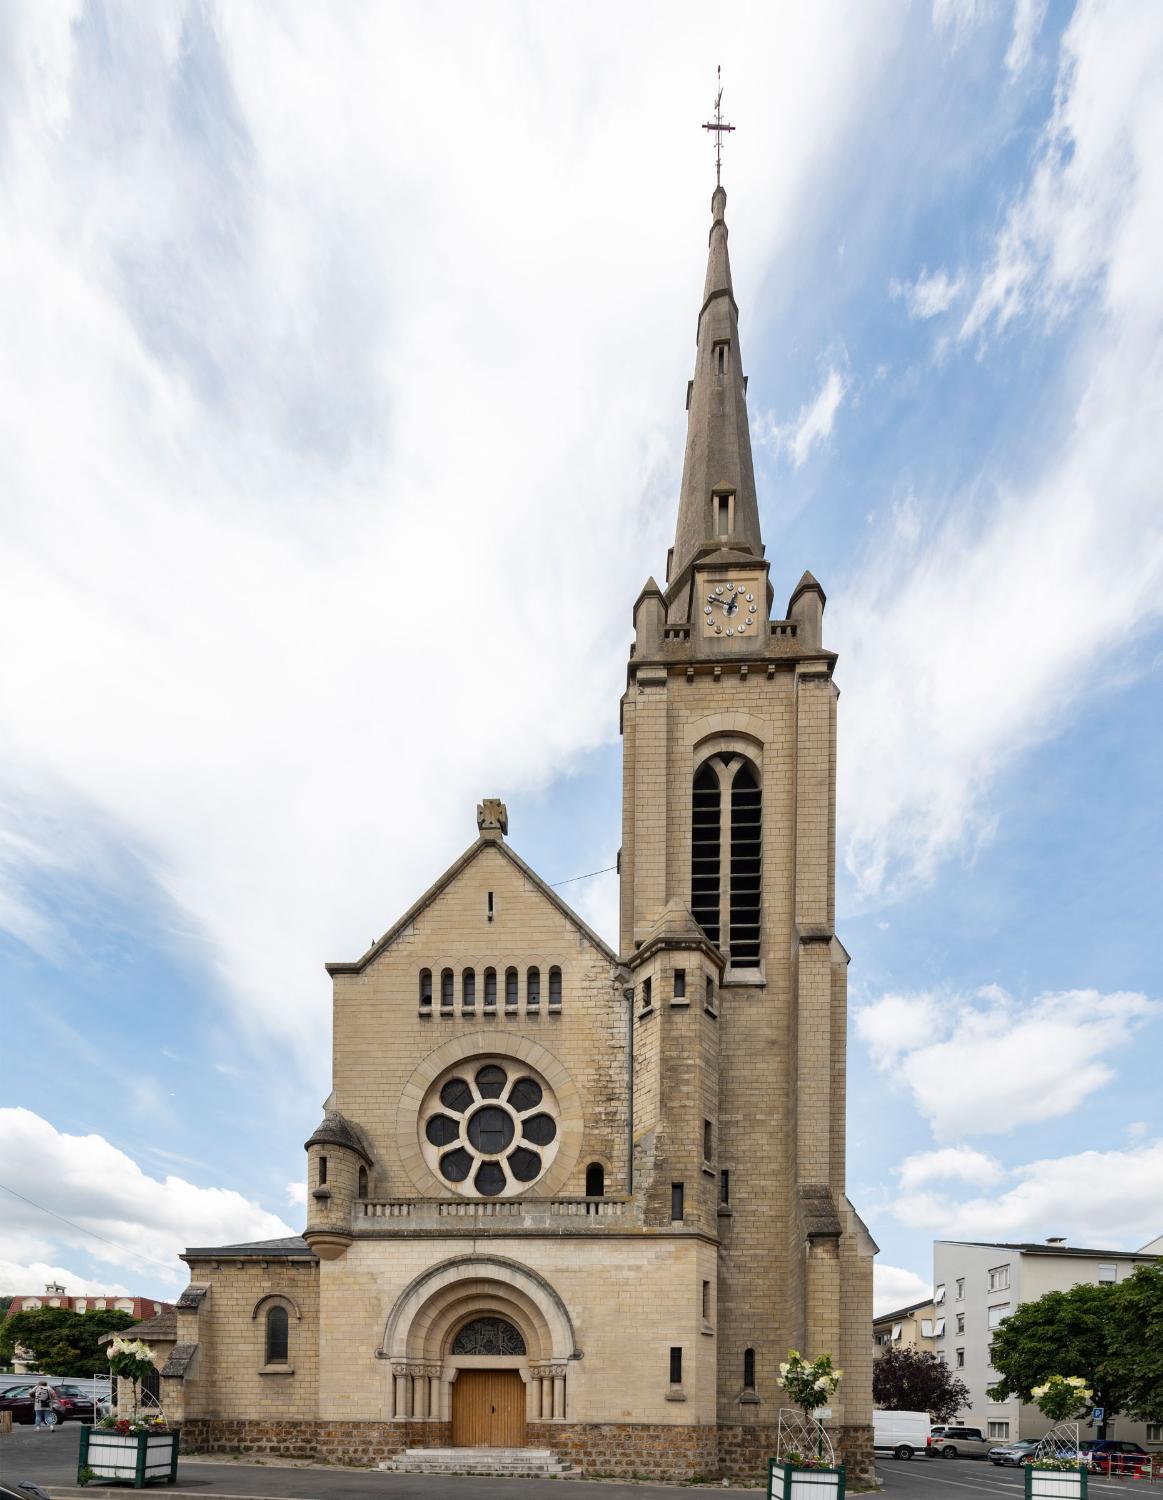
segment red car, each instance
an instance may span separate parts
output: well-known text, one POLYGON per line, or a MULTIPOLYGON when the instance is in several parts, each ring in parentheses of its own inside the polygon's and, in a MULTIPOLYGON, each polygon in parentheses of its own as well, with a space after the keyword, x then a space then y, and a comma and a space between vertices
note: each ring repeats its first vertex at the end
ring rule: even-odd
POLYGON ((1150 1454, 1138 1444, 1129 1441, 1106 1439, 1080 1443, 1081 1454, 1092 1471, 1098 1474, 1132 1478, 1143 1477, 1150 1464, 1150 1454))
MULTIPOLYGON (((63 1383, 50 1387, 53 1393, 52 1408, 59 1423, 71 1419, 93 1422, 99 1414, 92 1399, 75 1387, 63 1383)), ((34 1424, 35 1416, 32 1393, 37 1382, 5 1387, 0 1392, 0 1411, 11 1411, 13 1423, 34 1424)))

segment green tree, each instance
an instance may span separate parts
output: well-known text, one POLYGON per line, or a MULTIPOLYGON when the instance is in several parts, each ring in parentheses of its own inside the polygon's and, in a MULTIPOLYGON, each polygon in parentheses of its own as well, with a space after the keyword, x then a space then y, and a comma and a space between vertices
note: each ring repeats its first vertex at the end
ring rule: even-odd
POLYGON ((873 1399, 877 1406, 887 1410, 927 1412, 934 1421, 950 1421, 970 1405, 970 1393, 964 1382, 954 1375, 944 1361, 931 1352, 910 1348, 889 1347, 873 1363, 873 1399))
POLYGON ((12 1361, 17 1346, 28 1351, 35 1372, 60 1376, 84 1377, 104 1372, 109 1368, 105 1348, 98 1341, 102 1335, 123 1330, 136 1322, 131 1313, 115 1310, 97 1310, 83 1314, 62 1308, 43 1307, 19 1312, 8 1318, 0 1328, 0 1360, 12 1361))
POLYGON ((1108 1327, 1108 1361, 1119 1367, 1121 1396, 1119 1409, 1138 1420, 1153 1422, 1163 1421, 1163 1266, 1145 1265, 1137 1268, 1131 1277, 1117 1286, 1108 1327))

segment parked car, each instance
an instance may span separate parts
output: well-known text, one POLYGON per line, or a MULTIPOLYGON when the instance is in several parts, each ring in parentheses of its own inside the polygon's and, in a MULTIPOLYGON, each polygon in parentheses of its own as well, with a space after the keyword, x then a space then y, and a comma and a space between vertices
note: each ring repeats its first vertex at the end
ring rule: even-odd
MULTIPOLYGON (((53 1391, 52 1408, 59 1423, 68 1420, 83 1420, 93 1422, 100 1414, 100 1407, 75 1387, 63 1383, 49 1387, 53 1391)), ((36 1382, 26 1383, 8 1387, 0 1392, 0 1411, 11 1411, 13 1423, 32 1424, 35 1419, 33 1392, 36 1382)))
POLYGON ((990 1449, 988 1457, 996 1466, 1020 1466, 1035 1453, 1039 1445, 1039 1440, 1016 1440, 990 1449))
POLYGON ((980 1428, 954 1425, 948 1425, 940 1436, 933 1436, 927 1450, 929 1455, 949 1459, 960 1457, 987 1457, 992 1446, 980 1428))
POLYGON ((1105 1439, 1101 1440, 1086 1440, 1080 1443, 1081 1456, 1091 1470, 1099 1474, 1129 1477, 1141 1477, 1150 1464, 1150 1454, 1137 1443, 1124 1440, 1105 1439))
POLYGON ((47 1492, 34 1482, 29 1480, 15 1481, 0 1481, 0 1500, 50 1500, 47 1492))
POLYGON ((930 1421, 927 1412, 873 1410, 874 1451, 892 1452, 896 1459, 911 1460, 916 1453, 924 1454, 931 1434, 930 1421))

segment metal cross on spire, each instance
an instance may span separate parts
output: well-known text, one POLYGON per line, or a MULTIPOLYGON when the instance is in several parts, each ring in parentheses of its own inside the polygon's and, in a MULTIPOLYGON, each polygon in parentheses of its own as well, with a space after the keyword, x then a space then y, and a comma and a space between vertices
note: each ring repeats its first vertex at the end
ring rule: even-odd
POLYGON ((715 114, 714 121, 704 123, 702 129, 715 133, 716 167, 716 186, 721 185, 721 155, 723 132, 734 132, 736 127, 723 121, 721 109, 723 90, 721 83, 721 66, 717 66, 717 90, 715 102, 715 114))

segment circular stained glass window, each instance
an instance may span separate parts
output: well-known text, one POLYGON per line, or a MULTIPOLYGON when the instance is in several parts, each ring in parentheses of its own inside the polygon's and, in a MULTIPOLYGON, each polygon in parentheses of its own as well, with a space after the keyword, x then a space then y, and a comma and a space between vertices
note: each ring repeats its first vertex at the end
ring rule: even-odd
POLYGON ((518 1194, 543 1176, 556 1154, 559 1133, 555 1100, 545 1081, 531 1075, 527 1064, 517 1066, 507 1059, 491 1058, 460 1066, 433 1084, 421 1110, 421 1151, 430 1169, 449 1187, 468 1196, 495 1197, 518 1194))

